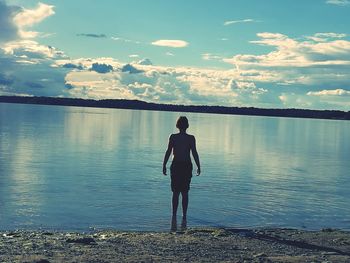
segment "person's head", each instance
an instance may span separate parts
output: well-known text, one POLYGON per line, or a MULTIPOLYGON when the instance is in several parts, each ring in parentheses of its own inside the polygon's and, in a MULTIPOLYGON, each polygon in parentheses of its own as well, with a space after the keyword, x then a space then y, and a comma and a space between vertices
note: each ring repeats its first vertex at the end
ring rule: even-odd
POLYGON ((185 131, 189 126, 188 120, 187 117, 183 116, 180 116, 177 121, 176 123, 176 127, 180 130, 184 130, 185 131))

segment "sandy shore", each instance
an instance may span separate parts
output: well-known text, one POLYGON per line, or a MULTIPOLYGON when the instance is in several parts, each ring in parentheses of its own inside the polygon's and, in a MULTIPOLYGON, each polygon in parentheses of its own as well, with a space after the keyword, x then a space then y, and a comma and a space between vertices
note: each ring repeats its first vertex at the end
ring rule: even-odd
POLYGON ((136 232, 102 231, 87 234, 62 232, 34 232, 24 231, 0 232, 0 262, 138 262, 267 262, 350 262, 350 232, 337 230, 327 229, 320 231, 307 231, 291 229, 256 229, 252 230, 242 229, 201 229, 197 228, 175 233, 153 232, 136 232))

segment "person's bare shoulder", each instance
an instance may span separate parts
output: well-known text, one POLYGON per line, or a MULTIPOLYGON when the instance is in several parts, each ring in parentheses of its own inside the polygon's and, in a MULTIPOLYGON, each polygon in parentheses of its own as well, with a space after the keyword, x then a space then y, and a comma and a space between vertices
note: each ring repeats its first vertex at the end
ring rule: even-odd
POLYGON ((173 141, 171 142, 176 142, 182 139, 181 138, 181 137, 179 133, 174 133, 176 134, 171 134, 169 138, 169 140, 173 141))
POLYGON ((174 141, 174 140, 176 136, 176 134, 170 134, 169 137, 169 141, 174 141))
POLYGON ((189 135, 187 137, 189 142, 192 144, 195 142, 195 136, 190 134, 186 134, 189 135))
POLYGON ((187 134, 189 138, 194 139, 195 139, 195 136, 191 134, 187 134))
POLYGON ((178 136, 178 134, 174 133, 175 134, 171 134, 169 138, 176 139, 178 136))

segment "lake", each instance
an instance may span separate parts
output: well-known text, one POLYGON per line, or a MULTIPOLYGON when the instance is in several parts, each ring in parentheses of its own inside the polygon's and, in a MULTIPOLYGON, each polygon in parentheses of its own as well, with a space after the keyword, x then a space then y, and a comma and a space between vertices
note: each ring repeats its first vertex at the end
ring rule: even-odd
POLYGON ((114 109, 12 104, 0 103, 0 229, 45 229, 87 231, 92 228, 104 229, 160 231, 169 230, 171 213, 170 198, 170 177, 162 175, 162 162, 169 135, 176 132, 175 123, 179 115, 186 115, 190 123, 189 133, 195 135, 202 166, 202 175, 192 179, 188 217, 188 226, 265 227, 290 227, 310 229, 333 228, 350 229, 350 135, 350 121, 345 121, 245 116, 147 111, 114 109))

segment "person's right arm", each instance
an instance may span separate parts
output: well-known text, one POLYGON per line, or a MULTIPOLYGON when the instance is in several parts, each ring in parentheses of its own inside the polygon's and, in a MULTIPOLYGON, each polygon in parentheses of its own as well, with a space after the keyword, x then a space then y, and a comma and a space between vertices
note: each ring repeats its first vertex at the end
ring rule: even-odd
POLYGON ((163 175, 166 175, 166 165, 171 154, 173 147, 173 135, 170 135, 167 149, 164 156, 163 165, 163 175))
POLYGON ((197 176, 199 176, 201 172, 200 162, 198 153, 196 147, 196 141, 194 135, 192 138, 191 149, 193 157, 197 166, 197 176))

